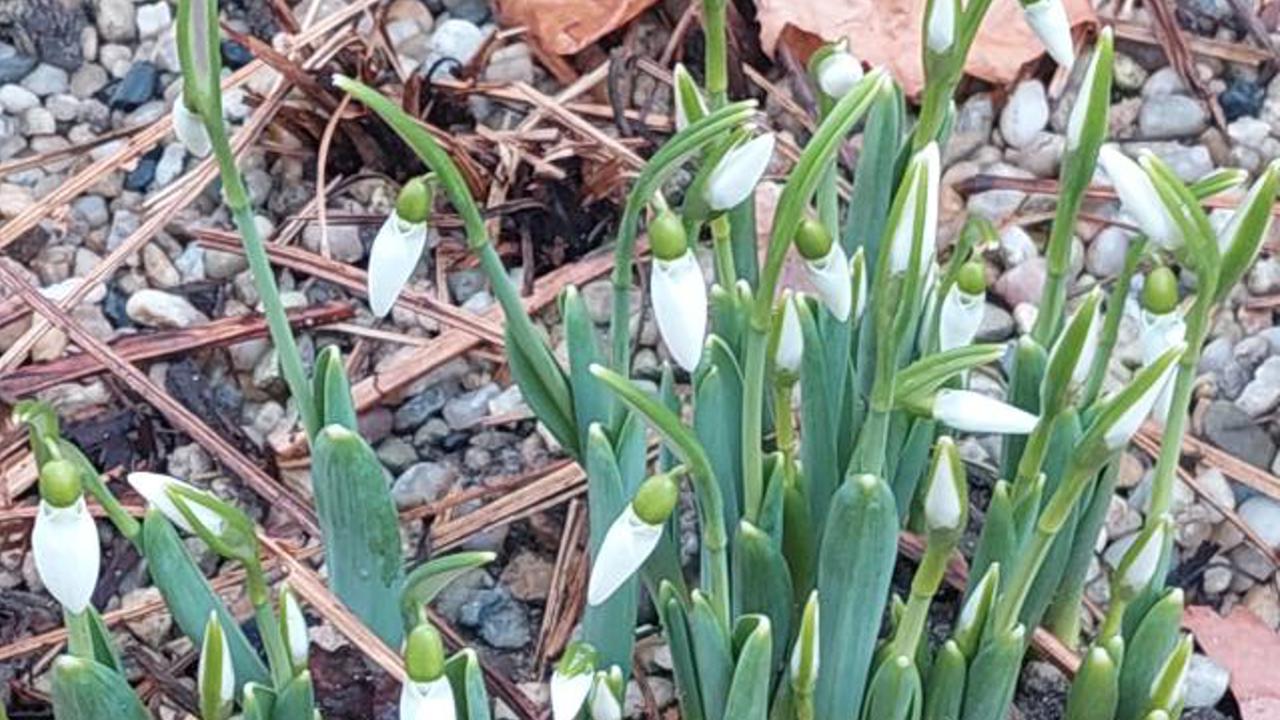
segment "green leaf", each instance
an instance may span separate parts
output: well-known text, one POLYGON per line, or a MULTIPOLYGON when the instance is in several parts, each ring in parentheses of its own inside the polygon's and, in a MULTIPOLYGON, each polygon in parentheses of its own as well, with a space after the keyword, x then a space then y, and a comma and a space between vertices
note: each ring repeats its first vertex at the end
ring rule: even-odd
POLYGON ((1089 336, 1095 328, 1101 329, 1096 322, 1103 293, 1096 287, 1086 297, 1070 318, 1067 325, 1052 348, 1041 385, 1040 408, 1047 413, 1055 413, 1071 402, 1073 389, 1078 391, 1084 382, 1077 382, 1076 378, 1087 379, 1087 373, 1091 368, 1092 360, 1086 351, 1088 344, 1097 340, 1089 336), (1079 367, 1087 362, 1091 367, 1079 367))
POLYGON ((54 714, 59 720, 101 720, 106 717, 115 720, 150 720, 150 715, 123 677, 105 666, 92 660, 64 655, 56 659, 53 664, 52 695, 54 714))
POLYGON ((832 718, 843 716, 860 705, 881 622, 881 612, 887 597, 897 549, 897 514, 892 495, 885 482, 873 476, 861 475, 849 477, 834 495, 821 544, 818 574, 818 591, 824 610, 820 624, 820 669, 815 697, 817 718, 832 718))
MULTIPOLYGON (((1034 415, 1040 415, 1040 389, 1047 362, 1046 350, 1029 335, 1023 335, 1017 342, 1009 375, 1008 398, 1009 403, 1034 415)), ((1028 437, 1019 435, 1011 435, 1003 437, 1001 465, 1001 477, 1015 478, 1028 437)))
POLYGON ((1162 710, 1174 716, 1181 713, 1185 692, 1185 680, 1193 649, 1193 642, 1190 634, 1185 634, 1179 640, 1173 650, 1169 653, 1151 685, 1151 696, 1147 704, 1148 713, 1162 710))
MULTIPOLYGON (((198 701, 201 717, 205 720, 222 720, 230 716, 231 698, 222 697, 223 684, 228 680, 224 676, 224 658, 225 642, 221 627, 215 611, 206 624, 205 635, 202 642, 198 668, 198 682, 197 687, 198 701)), ((234 686, 234 670, 230 683, 234 686)))
POLYGON ((979 539, 970 568, 970 595, 973 591, 975 578, 980 579, 984 578, 989 568, 996 565, 1004 568, 1015 567, 1019 545, 1009 484, 1001 479, 994 486, 979 539))
POLYGON ((733 658, 728 636, 706 596, 700 590, 694 590, 691 596, 691 608, 689 620, 694 658, 698 674, 699 690, 707 720, 733 720, 725 712, 734 670, 733 658))
POLYGON ((1178 645, 1183 609, 1183 592, 1179 589, 1171 589, 1145 614, 1131 640, 1126 643, 1125 656, 1120 675, 1119 686, 1119 702, 1116 713, 1116 720, 1140 720, 1145 714, 1153 686, 1166 660, 1178 645))
POLYGON ((961 720, 1001 720, 1005 717, 1013 697, 1025 648, 1025 629, 1019 625, 1008 631, 1003 631, 997 636, 988 636, 971 664, 961 720))
POLYGON ((995 361, 1003 355, 1005 348, 1000 344, 972 344, 923 357, 897 373, 894 387, 895 405, 904 408, 909 401, 930 396, 954 378, 972 369, 995 361))
POLYGON ((473 649, 467 648, 454 655, 446 662, 445 671, 453 691, 458 720, 491 720, 490 703, 478 657, 473 649))
POLYGON ((922 700, 922 688, 918 670, 910 658, 904 655, 888 658, 880 664, 868 688, 866 699, 862 706, 862 720, 907 720, 920 714, 920 707, 922 700))
POLYGON ((1280 182, 1280 165, 1272 162, 1253 186, 1224 231, 1222 254, 1215 296, 1215 303, 1222 302, 1252 265, 1258 254, 1272 224, 1272 207, 1280 182))
POLYGON ((323 426, 336 424, 353 432, 358 432, 358 420, 351 394, 350 384, 339 350, 336 346, 326 346, 317 358, 313 381, 313 396, 318 404, 317 414, 321 419, 323 426))
POLYGON ((309 670, 303 670, 286 684, 284 688, 280 691, 274 704, 271 715, 272 720, 313 720, 316 712, 313 685, 309 670))
POLYGON ((259 655, 241 631, 238 623, 203 576, 177 532, 158 510, 148 510, 142 524, 141 547, 152 580, 164 599, 169 611, 184 634, 197 646, 203 642, 205 626, 211 611, 217 613, 229 647, 236 676, 242 682, 269 683, 269 674, 259 655))
MULTIPOLYGON (((591 426, 586 447, 585 467, 588 479, 588 500, 590 540, 589 545, 593 563, 609 528, 630 502, 631 495, 624 488, 616 456, 603 428, 598 423, 591 426)), ((604 604, 585 607, 583 619, 583 639, 594 647, 599 655, 601 667, 616 666, 630 669, 638 600, 637 583, 634 577, 626 581, 604 604)))
POLYGON ((578 447, 586 448, 588 441, 587 434, 593 422, 607 423, 612 415, 612 397, 589 371, 590 365, 603 361, 598 335, 577 287, 568 286, 562 296, 562 313, 569 358, 569 381, 572 392, 573 406, 578 434, 578 447))
POLYGON ((401 603, 407 626, 418 623, 417 616, 419 609, 431 603, 439 593, 455 580, 475 569, 492 562, 496 557, 495 553, 486 551, 471 551, 454 553, 431 559, 419 565, 407 574, 405 579, 401 603))
POLYGON ((806 480, 798 472, 795 480, 784 489, 782 553, 786 561, 792 582, 794 602, 799 605, 808 597, 815 584, 818 539, 811 513, 811 504, 806 495, 806 480))
POLYGON ((967 671, 967 659, 954 640, 948 640, 937 652, 927 678, 924 709, 922 716, 924 720, 957 720, 960 716, 964 695, 967 671))
POLYGON ((824 341, 811 308, 807 303, 796 305, 804 338, 800 380, 802 402, 800 408, 800 425, 802 440, 800 451, 806 484, 806 494, 810 503, 811 517, 819 523, 812 529, 813 545, 821 536, 821 528, 826 519, 831 497, 835 491, 842 476, 842 469, 839 464, 837 444, 841 406, 841 396, 833 385, 833 377, 824 348, 824 341))
POLYGON ((243 686, 241 706, 243 720, 272 720, 272 712, 275 701, 275 693, 270 688, 255 682, 250 682, 243 686))
POLYGON ((747 631, 739 649, 723 717, 727 720, 766 720, 769 705, 768 701, 772 672, 771 659, 773 655, 771 626, 768 618, 761 616, 747 616, 740 621, 740 627, 747 631))
POLYGON ((724 520, 727 527, 735 527, 742 512, 738 492, 738 478, 742 478, 742 403, 743 389, 741 371, 726 345, 718 337, 712 336, 708 340, 704 358, 694 379, 694 408, 693 427, 698 440, 705 450, 719 484, 724 502, 724 520))
POLYGON ((538 363, 517 340, 513 334, 513 324, 508 323, 504 331, 508 364, 513 378, 520 388, 524 400, 561 446, 573 456, 578 457, 581 451, 577 429, 574 423, 574 412, 568 389, 568 381, 559 365, 554 363, 554 369, 545 371, 539 370, 538 363), (548 383, 547 376, 553 379, 548 383))
POLYGON ((1045 623, 1057 637, 1070 647, 1077 645, 1080 628, 1081 605, 1089 567, 1094 557, 1094 543, 1087 538, 1097 539, 1105 520, 1118 480, 1119 462, 1113 462, 1103 471, 1076 527, 1070 556, 1067 560, 1057 592, 1050 607, 1045 623))
POLYGON ((358 435, 341 426, 329 425, 317 434, 312 453, 312 482, 320 524, 325 543, 329 585, 344 603, 390 646, 397 647, 405 634, 399 604, 404 580, 403 559, 397 512, 389 491, 385 471, 372 448, 358 435))
POLYGON ((672 583, 666 582, 660 586, 658 606, 665 637, 669 645, 676 688, 680 700, 679 704, 685 720, 704 720, 704 713, 687 612, 678 592, 672 583))
POLYGON ((120 657, 119 651, 101 615, 93 606, 89 605, 85 611, 85 618, 87 622, 93 654, 93 659, 115 672, 124 674, 125 669, 120 657))
MULTIPOLYGON (((748 521, 744 520, 739 523, 732 554, 734 590, 733 595, 733 611, 735 616, 756 614, 767 618, 777 638, 790 638, 793 591, 788 565, 772 539, 748 521)), ((773 646, 772 668, 777 669, 781 667, 786 646, 781 640, 773 646)))
POLYGON ((1100 647, 1093 647, 1085 654, 1078 672, 1071 686, 1064 716, 1064 720, 1084 720, 1109 719, 1114 717, 1118 699, 1119 668, 1109 653, 1100 647))
POLYGON ((855 174, 852 194, 849 202, 842 240, 843 248, 850 254, 858 247, 866 248, 867 272, 874 275, 879 243, 887 217, 894 187, 901 168, 906 111, 904 98, 900 89, 894 86, 893 91, 878 96, 869 112, 855 174))

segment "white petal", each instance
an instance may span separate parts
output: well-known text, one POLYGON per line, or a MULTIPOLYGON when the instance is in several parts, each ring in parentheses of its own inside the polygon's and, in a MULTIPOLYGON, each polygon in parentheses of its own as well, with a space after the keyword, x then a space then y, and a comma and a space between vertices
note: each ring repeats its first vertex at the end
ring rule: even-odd
POLYGON ((194 113, 186 106, 183 96, 180 92, 173 104, 171 112, 172 125, 175 136, 192 155, 198 157, 206 157, 211 151, 211 142, 202 119, 198 114, 194 113))
MULTIPOLYGON (((233 665, 229 647, 226 641, 225 629, 218 625, 223 631, 217 634, 220 663, 220 672, 218 696, 223 705, 229 705, 234 698, 235 686, 236 685, 233 665)), ((199 693, 204 695, 205 674, 203 669, 206 659, 213 651, 212 647, 206 652, 202 646, 201 671, 197 677, 199 693)), ((205 639, 206 644, 212 642, 215 634, 206 632, 205 639)))
POLYGON ((929 50, 938 54, 945 53, 953 45, 955 30, 955 0, 934 0, 927 27, 926 39, 929 50))
POLYGON ((1069 20, 1064 6, 1061 0, 1041 0, 1024 7, 1026 21, 1039 38, 1051 57, 1061 66, 1069 69, 1074 63, 1074 48, 1069 20))
POLYGON ((776 137, 771 133, 765 133, 728 151, 712 172, 708 180, 705 192, 708 204, 713 210, 724 211, 736 207, 749 197, 762 177, 773 155, 776 137))
POLYGON ((933 260, 936 249, 938 190, 940 170, 940 154, 936 142, 932 142, 917 153, 908 172, 910 183, 902 214, 893 232, 890 251, 890 269, 895 274, 905 273, 910 266, 917 230, 916 225, 917 209, 920 203, 925 203, 924 225, 921 240, 921 271, 925 272, 933 260), (925 173, 925 196, 920 198, 919 175, 925 173))
POLYGON ((855 253, 854 257, 850 259, 850 275, 856 274, 857 281, 855 290, 856 310, 855 322, 861 319, 866 307, 868 292, 868 283, 863 251, 860 247, 855 253))
POLYGON ((1077 387, 1081 387, 1086 383, 1091 371, 1099 346, 1103 321, 1103 315, 1100 308, 1096 308, 1083 342, 1080 353, 1072 373, 1071 383, 1077 387))
POLYGON ((590 704, 591 720, 622 720, 622 709, 617 699, 602 679, 596 682, 595 691, 592 695, 590 704))
POLYGON ((551 678, 550 687, 553 720, 574 720, 585 703, 593 685, 593 673, 587 672, 572 676, 566 676, 556 671, 551 678))
POLYGON ((937 469, 926 494, 924 511, 926 523, 931 530, 954 530, 959 526, 962 515, 962 509, 956 485, 951 458, 943 456, 937 463, 937 469))
POLYGON ((1110 450, 1116 450, 1127 444, 1139 428, 1143 420, 1151 413, 1165 387, 1169 384, 1179 365, 1177 362, 1171 362, 1161 375, 1121 416, 1107 431, 1104 436, 1104 443, 1110 450))
POLYGON ((701 355, 707 324, 707 291, 702 269, 693 253, 690 249, 684 255, 671 261, 655 259, 652 264, 650 289, 655 318, 661 335, 676 362, 686 370, 692 372, 697 366, 701 355))
POLYGON ((394 212, 384 221, 371 246, 367 275, 368 298, 371 310, 376 317, 385 317, 391 310, 400 294, 415 270, 424 250, 427 237, 427 223, 407 223, 394 212))
MULTIPOLYGON (((1186 324, 1180 313, 1176 310, 1160 315, 1153 314, 1143 310, 1141 316, 1142 330, 1141 345, 1144 364, 1149 364, 1169 349, 1183 342, 1186 335, 1186 324)), ((1162 425, 1166 422, 1172 403, 1173 383, 1166 383, 1153 406, 1151 418, 1162 425)))
POLYGON ((1078 147, 1088 113, 1089 106, 1097 74, 1097 68, 1102 53, 1096 47, 1069 115, 1067 131, 1067 149, 1074 149, 1078 147))
POLYGON ((1182 243, 1182 239, 1172 219, 1167 212, 1146 172, 1136 163, 1112 145, 1108 144, 1100 149, 1098 160, 1109 177, 1126 213, 1134 219, 1146 235, 1166 249, 1175 251, 1182 243))
POLYGON ((635 574, 655 549, 661 537, 663 529, 661 525, 650 525, 639 518, 629 504, 609 528, 594 561, 588 587, 588 603, 593 606, 606 602, 630 577, 635 574))
POLYGON ((847 51, 838 50, 831 53, 821 64, 817 73, 819 86, 825 95, 838 100, 843 97, 862 79, 864 72, 860 61, 847 51))
POLYGON ((306 621, 300 606, 292 592, 285 594, 284 607, 284 619, 286 630, 286 640, 292 661, 296 666, 301 667, 306 665, 309 652, 309 639, 306 621))
POLYGON ((798 373, 802 361, 804 344, 803 339, 803 334, 795 304, 798 300, 793 297, 787 299, 784 307, 775 362, 779 368, 791 373, 798 373))
POLYGON ((938 390, 933 410, 934 417, 954 429, 966 432, 983 433, 1025 434, 1031 432, 1037 422, 1036 417, 1016 407, 974 391, 951 389, 938 390))
POLYGON ((82 496, 74 504, 61 509, 41 500, 38 507, 31 540, 35 565, 41 581, 52 596, 67 610, 73 613, 83 612, 89 605, 98 577, 100 565, 100 550, 98 532, 82 496))
MULTIPOLYGON (((152 506, 161 512, 170 522, 189 533, 196 532, 169 496, 169 488, 173 486, 185 487, 194 492, 208 495, 208 493, 167 475, 145 472, 132 472, 127 477, 129 484, 152 506)), ((198 520, 202 524, 215 534, 220 534, 222 529, 222 518, 211 510, 195 502, 187 502, 188 507, 198 520)))
POLYGON ((804 263, 809 278, 823 303, 835 318, 842 322, 848 319, 852 306, 853 287, 848 258, 839 243, 833 243, 826 257, 804 263))
POLYGON ((456 720, 456 710, 452 690, 446 677, 442 675, 439 679, 424 683, 406 682, 402 689, 400 704, 399 720, 456 720))
POLYGON ((970 345, 979 330, 985 314, 985 293, 972 294, 964 292, 958 285, 953 285, 944 300, 940 311, 939 322, 939 345, 941 352, 970 345))
POLYGON ((699 106, 699 117, 707 115, 706 102, 700 90, 693 81, 686 68, 681 64, 677 64, 673 72, 673 79, 672 83, 675 109, 675 122, 676 130, 680 131, 689 125, 688 111, 685 105, 684 95, 680 90, 680 83, 685 82, 693 85, 699 106))
POLYGON ((1134 592, 1142 590, 1153 578, 1163 550, 1163 530, 1157 530, 1151 534, 1134 559, 1125 570, 1122 580, 1129 589, 1134 592))

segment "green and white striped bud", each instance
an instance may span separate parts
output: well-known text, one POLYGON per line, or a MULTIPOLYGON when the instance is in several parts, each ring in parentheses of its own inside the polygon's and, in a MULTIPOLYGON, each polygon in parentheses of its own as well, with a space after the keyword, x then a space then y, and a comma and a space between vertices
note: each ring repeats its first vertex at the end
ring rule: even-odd
POLYGON ((550 683, 550 691, 553 720, 574 720, 586 702, 594 684, 597 653, 591 645, 583 642, 574 642, 567 647, 553 673, 550 683))
POLYGON ((202 720, 225 720, 230 717, 236 684, 230 651, 216 611, 211 611, 206 625, 199 658, 198 693, 202 720))
POLYGON ((929 476, 929 482, 924 501, 924 514, 925 524, 931 536, 952 538, 957 536, 965 527, 968 509, 966 472, 954 442, 949 436, 942 436, 937 441, 929 476))
POLYGON ((1074 64, 1075 56, 1070 23, 1062 0, 1034 0, 1023 4, 1024 18, 1040 40, 1051 57, 1062 67, 1069 68, 1074 64))
POLYGON ((622 720, 622 703, 624 688, 624 679, 621 671, 615 664, 608 672, 602 671, 596 673, 594 687, 589 703, 591 720, 622 720))

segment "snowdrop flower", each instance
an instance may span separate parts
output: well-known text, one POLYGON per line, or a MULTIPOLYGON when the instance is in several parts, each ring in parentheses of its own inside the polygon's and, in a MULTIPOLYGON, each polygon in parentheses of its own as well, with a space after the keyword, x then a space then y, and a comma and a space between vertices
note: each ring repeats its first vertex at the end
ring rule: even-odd
POLYGON ((594 683, 596 656, 595 650, 588 643, 574 642, 566 649, 551 678, 550 689, 552 712, 552 720, 572 720, 577 717, 591 692, 594 683))
POLYGON ((847 42, 833 48, 819 63, 816 74, 818 86, 825 95, 837 100, 842 98, 864 77, 864 71, 860 60, 850 53, 846 47, 847 42))
POLYGON ((796 303, 803 301, 802 297, 789 295, 782 300, 784 305, 779 333, 778 345, 775 357, 775 364, 779 370, 793 376, 798 374, 803 356, 804 340, 796 303))
MULTIPOLYGON (((1149 273, 1144 283, 1141 299, 1142 309, 1140 316, 1141 333, 1140 343, 1144 365, 1149 365, 1170 349, 1184 343, 1186 336, 1186 322, 1177 306, 1178 300, 1177 281, 1172 270, 1163 265, 1149 273)), ((1153 420, 1163 425, 1166 421, 1171 408, 1173 391, 1173 383, 1166 383, 1157 398, 1151 414, 1153 420)))
POLYGON ((954 43, 956 28, 957 9, 956 4, 957 0, 932 0, 929 10, 929 15, 926 30, 926 44, 929 51, 935 54, 943 54, 950 50, 954 43))
POLYGON ((729 150, 711 172, 705 190, 705 200, 711 209, 718 212, 728 211, 744 202, 753 192, 766 170, 774 152, 775 136, 771 133, 764 133, 729 150))
MULTIPOLYGON (((1112 425, 1106 429, 1102 439, 1106 448, 1112 451, 1118 450, 1127 445, 1139 428, 1143 420, 1150 415, 1166 385, 1169 384, 1179 364, 1171 360, 1165 364, 1160 373, 1120 415, 1112 425)), ((1156 362, 1169 358, 1171 353, 1175 356, 1181 354, 1186 344, 1180 343, 1174 347, 1167 350, 1156 362)), ((1154 362, 1147 364, 1145 370, 1154 371, 1154 362)))
POLYGON ((1174 222, 1160 199, 1150 178, 1142 168, 1113 145, 1107 144, 1100 149, 1098 160, 1111 180, 1125 212, 1135 220, 1146 235, 1166 250, 1174 251, 1183 244, 1183 239, 1174 222))
POLYGON ((98 578, 100 566, 100 550, 98 532, 82 495, 78 470, 72 463, 58 458, 45 463, 39 474, 40 499, 31 538, 33 556, 37 573, 50 594, 70 613, 79 614, 88 608, 98 578))
POLYGON ((1155 575, 1163 550, 1168 520, 1164 518, 1157 522, 1146 531, 1142 532, 1125 553, 1117 567, 1115 579, 1117 593, 1123 598, 1133 598, 1143 591, 1155 575))
POLYGON ((830 233, 822 223, 809 217, 801 222, 796 234, 795 245, 804 262, 806 273, 823 303, 838 321, 843 322, 849 318, 853 302, 853 282, 849 260, 840 244, 833 241, 830 233))
POLYGON ((380 228, 371 246, 367 275, 368 296, 371 310, 376 317, 386 317, 416 268, 425 248, 428 230, 427 223, 433 200, 433 192, 428 179, 414 178, 404 185, 399 195, 395 209, 380 228))
POLYGON ((210 611, 204 634, 199 661, 198 680, 198 692, 201 714, 205 719, 229 717, 234 697, 235 679, 230 651, 216 611, 210 611))
POLYGON ((206 157, 211 151, 211 141, 201 116, 186 103, 184 95, 180 92, 174 101, 171 111, 171 121, 174 134, 181 143, 194 157, 206 157))
POLYGON ((897 276, 908 271, 914 253, 916 236, 920 235, 920 271, 923 275, 932 263, 936 250, 936 240, 940 169, 940 154, 937 142, 932 142, 915 154, 908 167, 898 193, 901 197, 895 203, 890 250, 890 271, 897 276), (923 215, 923 226, 919 227, 916 221, 923 215), (923 214, 918 212, 923 204, 923 214))
POLYGON ((287 585, 282 588, 280 595, 282 635, 285 640, 295 672, 299 672, 308 666, 309 642, 307 624, 305 618, 295 595, 287 585))
POLYGON ((704 117, 708 112, 706 101, 692 76, 682 63, 677 63, 673 70, 672 84, 673 86, 675 113, 675 124, 677 132, 682 130, 690 124, 704 117))
POLYGON ((594 559, 588 587, 588 604, 595 606, 604 603, 633 575, 638 571, 655 549, 662 535, 665 523, 675 508, 679 494, 677 481, 670 474, 661 473, 648 478, 640 487, 632 500, 609 528, 594 559))
POLYGON ((949 436, 943 436, 938 439, 931 470, 929 485, 925 495, 924 508, 925 524, 930 533, 952 535, 964 527, 967 502, 967 489, 964 469, 954 442, 949 436))
MULTIPOLYGON (((132 472, 127 477, 128 483, 153 507, 162 513, 171 522, 188 533, 199 534, 179 508, 174 499, 175 490, 181 489, 181 492, 206 496, 218 502, 214 496, 168 475, 146 472, 132 472)), ((212 510, 199 503, 185 502, 186 506, 198 523, 206 528, 214 535, 221 534, 224 521, 222 517, 212 510)))
POLYGON ((693 251, 688 245, 681 219, 671 210, 663 210, 649 224, 649 237, 653 258, 649 288, 655 317, 660 333, 672 356, 681 367, 691 372, 698 366, 707 325, 707 289, 702 269, 693 251))
POLYGON ((951 287, 943 301, 939 313, 939 349, 944 352, 956 348, 965 347, 971 344, 982 322, 985 312, 986 287, 985 270, 981 262, 974 260, 965 263, 961 268, 956 281, 951 287))
POLYGON ((438 631, 428 623, 422 623, 412 630, 405 642, 404 660, 408 677, 403 686, 400 701, 400 720, 456 720, 456 709, 452 689, 444 672, 444 647, 438 631))
POLYGON ((595 684, 590 700, 590 714, 591 720, 619 720, 623 717, 621 703, 619 697, 622 687, 622 677, 620 669, 615 666, 607 673, 603 671, 596 673, 595 684))
MULTIPOLYGON (((1099 89, 1099 66, 1101 62, 1112 62, 1112 29, 1106 26, 1100 35, 1069 116, 1066 137, 1067 149, 1073 150, 1079 147, 1093 101, 1093 97, 1099 89)), ((1102 116, 1099 120, 1101 125, 1105 126, 1105 105, 1102 116)), ((1109 97, 1099 99, 1104 103, 1109 101, 1109 97)), ((1104 68, 1102 80, 1108 77, 1104 68)))
POLYGON ((1074 46, 1071 34, 1071 26, 1062 0, 1034 0, 1023 6, 1024 18, 1043 44, 1051 57, 1062 67, 1069 68, 1074 64, 1074 46))
POLYGON ((1033 430, 1038 421, 1037 417, 1004 402, 974 391, 954 389, 941 389, 935 396, 932 409, 932 417, 956 430, 973 433, 1027 434, 1033 430))

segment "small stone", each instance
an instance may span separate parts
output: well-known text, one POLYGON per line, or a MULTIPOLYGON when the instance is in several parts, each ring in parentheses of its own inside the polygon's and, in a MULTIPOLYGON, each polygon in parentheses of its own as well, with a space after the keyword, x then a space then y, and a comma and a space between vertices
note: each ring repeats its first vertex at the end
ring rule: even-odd
POLYGON ((7 43, 0 43, 0 84, 15 82, 27 75, 37 64, 36 58, 19 52, 15 47, 7 43))
POLYGON ((1267 543, 1274 549, 1280 549, 1280 503, 1266 496, 1259 495, 1248 499, 1239 507, 1239 515, 1243 522, 1255 531, 1261 539, 1267 543))
POLYGON ((166 0, 137 6, 136 15, 136 25, 140 37, 144 39, 153 38, 170 29, 173 23, 173 19, 169 4, 166 0))
POLYGON ((995 120, 995 110, 991 93, 974 93, 960 107, 955 120, 950 139, 946 144, 945 151, 945 166, 950 166, 953 162, 967 157, 989 140, 995 120))
POLYGON ((57 124, 53 114, 45 108, 37 106, 29 109, 22 114, 22 120, 23 132, 28 136, 51 135, 57 131, 57 124))
POLYGON ((1132 56, 1122 52, 1115 52, 1113 63, 1113 82, 1118 89, 1131 93, 1140 91, 1150 75, 1132 56))
POLYGON ((458 430, 464 430, 476 426, 488 413, 488 402, 499 394, 502 390, 496 384, 491 382, 477 389, 452 398, 443 406, 443 416, 451 429, 458 430))
POLYGON ((381 443, 377 449, 378 459, 392 472, 399 473, 411 466, 419 459, 417 451, 412 444, 399 437, 391 437, 381 443))
POLYGON ((67 71, 62 68, 46 63, 39 63, 22 81, 22 86, 42 98, 55 94, 68 92, 69 87, 69 76, 67 71))
POLYGON ((464 303, 472 296, 484 289, 487 281, 482 271, 475 269, 469 269, 450 273, 445 279, 454 301, 460 304, 464 303))
POLYGON ((124 189, 135 192, 145 192, 154 180, 157 166, 162 152, 161 148, 157 147, 139 159, 135 168, 126 175, 124 182, 124 189))
POLYGON ((181 284, 181 276, 172 261, 160 246, 155 243, 150 243, 143 247, 143 264, 148 280, 154 287, 163 288, 171 288, 181 284))
POLYGON ((1233 122, 1240 118, 1259 115, 1266 97, 1266 90, 1253 80, 1237 75, 1232 78, 1227 88, 1217 97, 1227 122, 1233 122))
POLYGON ((1139 132, 1144 139, 1166 139, 1188 137, 1200 134, 1208 125, 1208 113, 1197 100, 1183 95, 1165 95, 1149 98, 1145 101, 1139 114, 1139 132))
POLYGON ((532 53, 528 45, 524 43, 514 43, 494 51, 484 72, 484 77, 486 81, 497 83, 532 83, 534 79, 534 70, 532 53))
POLYGON ((147 327, 174 329, 183 329, 208 322, 208 318, 184 297, 153 289, 142 289, 132 295, 126 305, 126 313, 132 321, 147 327))
POLYGON ((223 280, 234 277, 247 269, 247 261, 242 254, 206 249, 203 255, 203 271, 210 279, 223 280))
POLYGON ((13 84, 0 85, 0 109, 9 114, 17 116, 30 109, 40 106, 40 99, 36 94, 21 85, 13 84))
POLYGON ((1213 170, 1214 163, 1208 149, 1202 145, 1184 145, 1177 142, 1147 142, 1128 144, 1125 149, 1136 153, 1141 150, 1149 150, 1170 166, 1176 176, 1184 182, 1191 183, 1213 170))
POLYGON ((320 253, 324 240, 327 240, 329 256, 338 262, 355 264, 364 259, 365 250, 360 235, 360 228, 355 225, 340 224, 336 225, 330 224, 327 228, 327 233, 323 234, 318 223, 307 224, 303 232, 302 240, 304 247, 313 252, 320 253))
POLYGON ((155 64, 148 61, 142 60, 132 64, 125 76, 117 86, 112 94, 109 104, 111 108, 131 111, 141 106, 154 97, 158 79, 158 70, 155 64))
POLYGON ((1233 579, 1233 572, 1229 567, 1218 565, 1214 565, 1206 569, 1202 577, 1202 587, 1205 593, 1211 595, 1217 595, 1226 591, 1230 586, 1233 579))
MULTIPOLYGON (((166 612, 150 612, 126 621, 126 626, 145 646, 154 648, 162 646, 172 628, 172 616, 166 612)), ((163 600, 158 589, 154 587, 143 587, 124 594, 121 598, 121 609, 127 610, 144 605, 157 604, 163 605, 163 600)))
POLYGON ((1185 707, 1189 709, 1215 707, 1224 696, 1228 688, 1230 677, 1229 671, 1205 655, 1196 653, 1191 656, 1185 679, 1185 707))
POLYGON ((392 496, 398 508, 404 510, 436 501, 445 495, 454 486, 456 474, 450 466, 443 463, 426 461, 414 464, 397 477, 392 486, 392 496))
POLYGON ((1016 308, 1020 304, 1038 302, 1042 294, 1046 272, 1045 260, 1041 257, 1034 257, 1008 271, 998 279, 993 288, 995 294, 1003 300, 1007 306, 1016 308))
POLYGON ((999 243, 1002 258, 1006 267, 1014 267, 1022 264, 1038 255, 1038 250, 1034 241, 1026 231, 1019 225, 1010 225, 1000 232, 999 243))
POLYGON ((1027 80, 1018 84, 1010 96, 1007 103, 1000 116, 1000 127, 1001 135, 1007 145, 1017 148, 1021 148, 1031 143, 1035 138, 1037 133, 1044 129, 1049 120, 1049 109, 1044 86, 1039 80, 1027 80))
POLYGON ((70 81, 70 93, 81 100, 89 99, 94 96, 106 86, 109 81, 107 71, 97 64, 89 63, 79 67, 72 75, 70 81))
POLYGON ((1236 400, 1236 404, 1249 415, 1255 419, 1270 412, 1280 404, 1280 357, 1273 357, 1268 359, 1259 366, 1253 380, 1246 385, 1243 391, 1236 400))
POLYGON ((397 409, 395 415, 395 429, 402 432, 416 430, 430 417, 443 409, 451 394, 455 393, 457 389, 453 383, 446 382, 430 386, 422 392, 412 397, 397 409))
POLYGON ((520 551, 507 565, 500 577, 500 582, 508 588, 514 598, 523 601, 545 601, 549 595, 554 569, 551 563, 531 551, 520 551))
POLYGON ((1251 294, 1258 295, 1268 295, 1280 291, 1280 259, 1273 257, 1268 257, 1258 260, 1248 274, 1247 279, 1247 286, 1251 294))
POLYGON ((136 22, 136 10, 132 0, 96 0, 96 22, 99 34, 103 41, 116 43, 132 41, 136 36, 137 29, 136 22))
POLYGON ((1142 90, 1142 96, 1147 99, 1155 97, 1174 95, 1180 94, 1185 95, 1188 91, 1181 77, 1175 68, 1167 64, 1150 75, 1142 90))
POLYGON ((1265 582, 1257 585, 1247 592, 1243 600, 1242 604, 1262 621, 1265 625, 1273 630, 1280 629, 1280 598, 1274 582, 1265 582))
POLYGON ((206 450, 201 446, 195 443, 176 446, 170 453, 167 462, 167 471, 171 476, 185 480, 207 474, 214 470, 214 463, 206 450))
POLYGON ((1265 469, 1269 468, 1276 453, 1276 445, 1267 432, 1258 425, 1254 419, 1232 402, 1217 400, 1210 404, 1204 418, 1204 433, 1208 440, 1220 448, 1257 467, 1265 469))
POLYGON ((1090 243, 1086 252, 1085 264, 1089 273, 1099 278, 1108 278, 1118 276, 1123 270, 1130 240, 1130 233, 1116 226, 1108 226, 1098 233, 1090 243))
POLYGON ((472 59, 479 50, 484 41, 485 35, 475 24, 464 19, 450 18, 441 23, 436 29, 431 39, 431 51, 424 67, 431 68, 434 78, 446 75, 452 71, 452 64, 465 65, 472 59), (451 62, 439 62, 445 60, 451 62))
POLYGON ((504 589, 500 587, 488 591, 482 591, 463 606, 460 612, 460 621, 464 626, 479 627, 480 635, 483 640, 494 648, 511 650, 523 648, 532 639, 526 609, 504 589))
POLYGON ((165 187, 179 177, 183 172, 186 155, 186 149, 179 143, 173 143, 165 147, 156 165, 154 183, 156 188, 165 187))

